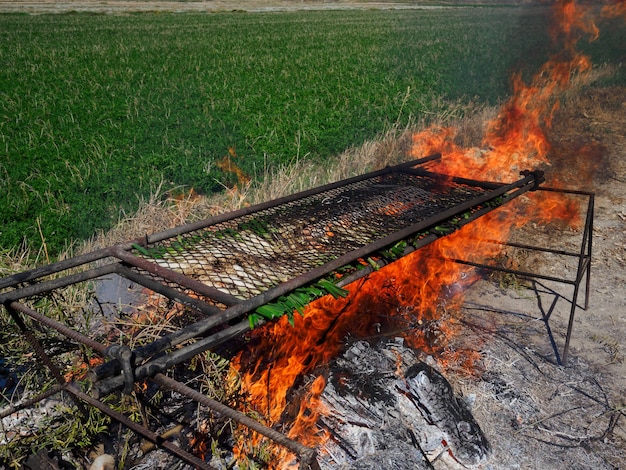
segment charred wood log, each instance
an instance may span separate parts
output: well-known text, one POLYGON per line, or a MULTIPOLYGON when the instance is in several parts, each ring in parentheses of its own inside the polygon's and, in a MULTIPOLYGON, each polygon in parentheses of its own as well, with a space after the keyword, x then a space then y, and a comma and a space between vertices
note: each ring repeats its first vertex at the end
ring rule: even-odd
POLYGON ((487 456, 492 448, 465 403, 454 395, 452 387, 442 374, 422 361, 411 366, 407 372, 404 380, 398 380, 396 386, 415 404, 427 421, 440 429, 449 445, 456 460, 465 465, 479 465, 487 456))
POLYGON ((384 341, 372 346, 364 341, 355 342, 331 367, 326 387, 321 398, 326 409, 320 423, 329 432, 330 438, 320 450, 320 464, 321 468, 362 469, 433 469, 431 462, 438 458, 451 458, 465 466, 475 466, 485 461, 490 453, 490 445, 463 400, 455 395, 448 381, 435 369, 418 360, 414 352, 399 340, 384 341))

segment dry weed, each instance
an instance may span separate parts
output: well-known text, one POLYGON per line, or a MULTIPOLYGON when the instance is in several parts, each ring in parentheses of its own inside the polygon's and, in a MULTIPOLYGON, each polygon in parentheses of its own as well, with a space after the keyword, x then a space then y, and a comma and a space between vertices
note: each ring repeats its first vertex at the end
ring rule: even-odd
POLYGON ((192 221, 263 202, 361 174, 405 161, 409 158, 412 134, 420 127, 429 124, 454 125, 464 129, 463 135, 471 135, 470 130, 484 121, 475 117, 476 112, 493 112, 474 104, 465 105, 461 103, 445 104, 441 102, 439 106, 440 112, 424 116, 420 122, 409 127, 401 128, 394 126, 376 139, 348 149, 339 155, 330 157, 323 163, 298 159, 290 164, 271 169, 266 166, 258 176, 247 184, 225 189, 220 193, 208 196, 196 194, 193 190, 165 193, 161 182, 147 199, 140 200, 137 210, 131 214, 122 212, 118 223, 108 231, 99 233, 77 250, 82 253, 174 227, 192 221))

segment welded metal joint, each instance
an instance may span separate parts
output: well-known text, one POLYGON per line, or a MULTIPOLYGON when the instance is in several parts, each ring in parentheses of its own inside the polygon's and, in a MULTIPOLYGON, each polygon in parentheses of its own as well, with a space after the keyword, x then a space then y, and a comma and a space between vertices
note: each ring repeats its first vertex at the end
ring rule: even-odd
POLYGON ((134 387, 135 380, 134 373, 134 369, 132 365, 133 353, 131 349, 127 346, 114 344, 107 347, 104 354, 111 359, 115 359, 119 361, 124 379, 124 384, 123 393, 130 394, 134 387))
POLYGON ((541 184, 545 182, 545 175, 544 171, 540 170, 536 170, 532 171, 528 170, 524 170, 520 172, 520 176, 528 177, 532 175, 534 179, 534 183, 532 188, 530 189, 532 190, 536 190, 540 185, 541 184))

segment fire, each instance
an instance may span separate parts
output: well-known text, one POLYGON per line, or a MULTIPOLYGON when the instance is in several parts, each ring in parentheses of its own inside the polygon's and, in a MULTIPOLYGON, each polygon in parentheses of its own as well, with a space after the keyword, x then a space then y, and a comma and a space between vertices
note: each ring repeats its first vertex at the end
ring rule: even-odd
MULTIPOLYGON (((301 444, 315 447, 315 445, 328 439, 328 433, 317 428, 317 423, 320 415, 326 412, 320 399, 321 394, 324 390, 326 383, 324 377, 320 375, 313 381, 301 402, 298 413, 291 428, 288 433, 288 437, 298 440, 301 444)), ((276 460, 284 463, 284 467, 298 469, 298 464, 295 459, 290 460, 290 453, 284 449, 277 455, 276 460)))
MULTIPOLYGON (((506 241, 515 223, 563 221, 577 225, 577 208, 573 202, 541 192, 541 213, 529 210, 540 205, 524 203, 501 207, 476 221, 347 287, 350 293, 345 299, 322 298, 310 305, 302 316, 295 315, 293 328, 285 318, 255 332, 248 349, 233 361, 233 366, 242 376, 242 388, 248 394, 252 410, 262 416, 268 426, 278 426, 289 413, 290 396, 306 377, 317 372, 320 365, 328 364, 352 337, 401 336, 413 347, 437 358, 442 364, 471 367, 479 356, 478 351, 451 350, 449 340, 460 332, 459 320, 455 316, 463 289, 477 278, 470 268, 451 261, 465 258, 469 252, 479 257, 479 262, 498 257, 502 248, 491 241, 506 241)), ((442 153, 442 159, 429 165, 429 169, 446 174, 482 180, 511 181, 519 179, 520 170, 544 168, 549 172, 553 148, 547 137, 562 93, 569 88, 572 78, 591 70, 590 59, 576 51, 576 43, 582 36, 594 40, 600 34, 592 20, 589 8, 582 7, 572 0, 559 0, 554 7, 554 26, 551 31, 552 42, 559 51, 526 84, 519 73, 512 78, 513 94, 494 120, 487 123, 481 148, 462 148, 455 143, 456 132, 454 128, 435 126, 413 135, 412 156, 417 158, 437 152, 442 153)), ((317 418, 326 411, 317 406, 325 381, 320 375, 309 386, 293 419, 289 435, 313 447, 328 437, 316 427, 317 418)), ((622 1, 604 9, 605 14, 624 13, 626 3, 622 1)), ((292 463, 288 456, 279 456, 272 462, 275 467, 284 468, 292 463)), ((550 174, 549 184, 557 187, 563 184, 555 174, 550 174)))
POLYGON ((550 33, 556 48, 561 43, 559 52, 543 65, 527 85, 519 73, 514 74, 512 81, 512 97, 505 104, 495 119, 487 124, 481 148, 463 149, 454 143, 456 129, 436 127, 414 134, 412 152, 414 156, 428 155, 436 151, 443 153, 442 163, 433 166, 436 171, 473 178, 498 180, 518 178, 519 171, 550 165, 549 153, 552 149, 546 134, 550 130, 554 114, 559 109, 559 96, 570 87, 572 77, 589 71, 592 66, 588 57, 576 51, 575 46, 580 32, 587 33, 592 40, 598 37, 599 31, 591 20, 588 9, 579 6, 572 0, 560 0, 554 10, 555 26, 550 33))
POLYGON ((80 359, 77 359, 77 362, 64 374, 64 378, 66 382, 70 382, 74 380, 80 380, 84 379, 87 374, 91 369, 100 365, 104 363, 104 359, 97 357, 80 359))
POLYGON ((211 453, 211 442, 209 424, 207 420, 204 420, 199 422, 196 430, 194 430, 190 439, 189 443, 192 453, 203 460, 211 453))
MULTIPOLYGON (((466 233, 465 239, 454 234, 413 253, 347 287, 349 294, 345 299, 335 299, 328 295, 309 305, 302 316, 295 314, 293 328, 285 318, 256 332, 249 348, 232 362, 233 367, 242 372, 242 387, 250 397, 253 413, 263 416, 266 425, 275 426, 288 414, 289 393, 302 378, 315 372, 319 364, 327 364, 341 351, 350 337, 367 337, 372 335, 405 336, 408 343, 413 347, 452 363, 467 367, 479 357, 474 352, 448 350, 446 338, 455 336, 460 324, 445 311, 452 310, 459 300, 455 294, 476 278, 467 267, 445 260, 458 256, 467 249, 471 233, 466 233), (454 241, 466 241, 460 244, 454 241)), ((324 376, 318 376, 307 389, 294 416, 288 435, 307 445, 314 446, 328 437, 315 426, 319 416, 325 412, 319 405, 319 399, 325 384, 324 376)), ((293 456, 282 454, 274 456, 276 467, 289 467, 293 456)), ((474 229, 468 224, 459 234, 474 229)))
POLYGON ((626 18, 626 0, 615 0, 611 5, 607 5, 603 7, 602 11, 602 15, 610 18, 614 17, 623 16, 626 18))
POLYGON ((234 158, 240 158, 233 147, 229 147, 228 151, 229 153, 223 157, 224 158, 215 164, 225 172, 234 174, 237 179, 237 185, 242 187, 246 185, 250 182, 250 177, 240 168, 231 160, 234 158))

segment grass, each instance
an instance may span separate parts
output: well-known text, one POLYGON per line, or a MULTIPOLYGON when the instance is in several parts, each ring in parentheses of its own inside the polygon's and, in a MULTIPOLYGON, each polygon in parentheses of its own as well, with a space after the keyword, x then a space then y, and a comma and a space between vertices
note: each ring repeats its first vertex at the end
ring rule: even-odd
POLYGON ((80 14, 31 16, 0 15, 0 194, 0 246, 8 248, 25 243, 37 249, 44 241, 51 257, 62 251, 71 240, 84 239, 118 221, 120 211, 132 212, 160 184, 164 195, 193 186, 198 193, 210 194, 232 184, 235 178, 216 165, 233 147, 240 158, 235 163, 258 180, 266 170, 303 159, 322 161, 371 139, 395 125, 402 126, 425 114, 441 112, 448 100, 475 98, 492 104, 506 96, 510 71, 524 54, 530 63, 544 60, 544 10, 514 8, 461 8, 442 11, 372 11, 188 14, 134 14, 115 16, 80 14))

